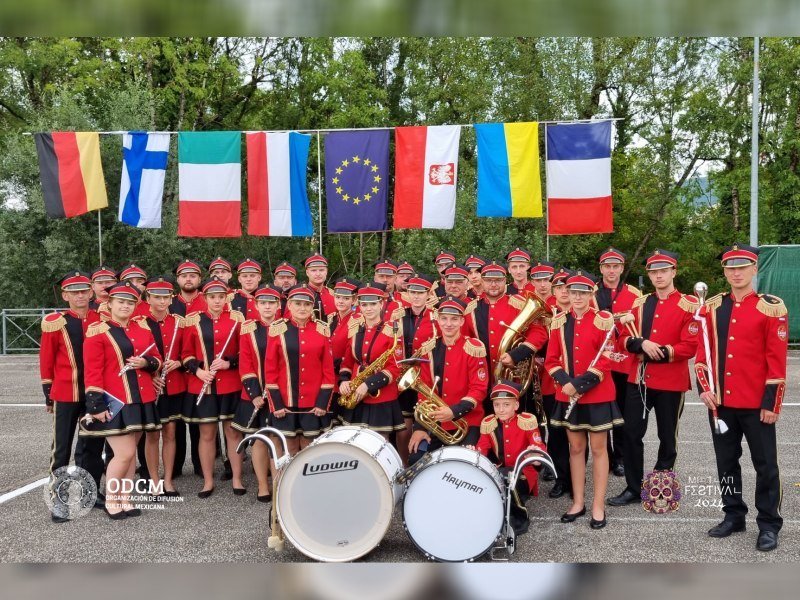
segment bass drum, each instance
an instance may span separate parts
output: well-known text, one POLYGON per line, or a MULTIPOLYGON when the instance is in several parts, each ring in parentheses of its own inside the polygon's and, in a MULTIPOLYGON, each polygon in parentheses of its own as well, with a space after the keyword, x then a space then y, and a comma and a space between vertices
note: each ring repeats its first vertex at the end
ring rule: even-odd
POLYGON ((276 505, 277 515, 286 537, 301 553, 315 560, 330 562, 343 562, 358 559, 376 547, 385 535, 402 492, 402 486, 394 482, 395 475, 402 470, 402 461, 396 450, 379 434, 363 427, 348 426, 335 428, 322 435, 295 456, 283 472, 278 485, 276 505))
POLYGON ((431 453, 428 463, 422 467, 408 485, 403 501, 403 517, 404 527, 413 543, 430 559, 448 562, 472 561, 491 549, 502 532, 505 519, 505 481, 498 469, 485 457, 477 451, 458 446, 448 446, 431 453))

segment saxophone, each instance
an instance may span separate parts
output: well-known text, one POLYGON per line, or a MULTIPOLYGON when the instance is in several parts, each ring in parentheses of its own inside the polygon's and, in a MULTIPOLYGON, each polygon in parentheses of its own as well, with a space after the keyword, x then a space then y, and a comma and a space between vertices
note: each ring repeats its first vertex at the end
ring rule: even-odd
MULTIPOLYGON (((370 377, 382 370, 395 351, 397 347, 399 339, 397 322, 393 322, 393 344, 376 359, 366 367, 359 372, 350 380, 351 386, 351 390, 349 394, 340 396, 338 401, 339 405, 347 409, 352 409, 356 407, 359 402, 355 396, 356 389, 370 377)), ((374 396, 379 397, 380 390, 374 396)))
POLYGON ((457 444, 463 440, 468 430, 468 424, 464 418, 451 421, 456 427, 455 431, 449 431, 444 429, 441 423, 437 422, 431 415, 434 410, 448 406, 434 390, 436 386, 436 380, 432 389, 419 379, 420 371, 419 367, 410 367, 398 381, 398 390, 403 391, 411 388, 426 398, 417 402, 414 409, 414 419, 446 445, 452 445, 457 444))

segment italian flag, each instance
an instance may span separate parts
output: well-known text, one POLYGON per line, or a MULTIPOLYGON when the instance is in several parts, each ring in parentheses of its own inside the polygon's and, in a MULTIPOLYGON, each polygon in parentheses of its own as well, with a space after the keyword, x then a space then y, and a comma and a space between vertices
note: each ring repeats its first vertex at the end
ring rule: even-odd
POLYGON ((178 142, 179 168, 179 216, 178 235, 186 237, 241 237, 241 132, 216 131, 212 132, 180 132, 178 142))

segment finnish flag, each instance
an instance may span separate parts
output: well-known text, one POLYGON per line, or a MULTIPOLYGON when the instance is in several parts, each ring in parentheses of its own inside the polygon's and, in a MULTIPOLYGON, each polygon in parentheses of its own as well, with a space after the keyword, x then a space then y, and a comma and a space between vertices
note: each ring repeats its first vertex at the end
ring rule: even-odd
POLYGON ((164 133, 128 132, 123 135, 123 164, 121 182, 119 213, 119 221, 140 228, 160 228, 164 185, 170 140, 170 134, 164 133))

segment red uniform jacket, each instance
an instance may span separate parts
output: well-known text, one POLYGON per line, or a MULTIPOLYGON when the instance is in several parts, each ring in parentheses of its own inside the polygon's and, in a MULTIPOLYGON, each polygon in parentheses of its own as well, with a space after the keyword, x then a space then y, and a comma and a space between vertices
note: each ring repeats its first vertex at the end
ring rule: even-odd
MULTIPOLYGON (((520 454, 530 446, 534 446, 545 452, 546 448, 541 438, 536 417, 530 413, 522 412, 506 421, 500 421, 495 415, 491 415, 482 420, 480 428, 480 437, 475 448, 485 456, 489 457, 498 468, 504 468, 513 469, 516 461, 520 454)), ((538 474, 533 465, 528 465, 523 470, 531 495, 538 496, 538 474)))
MULTIPOLYGON (((555 395, 556 391, 556 387, 555 382, 547 371, 544 366, 547 349, 547 343, 539 351, 536 356, 536 363, 540 379, 540 387, 542 395, 555 395)), ((550 312, 544 317, 543 323, 548 333, 548 342, 552 318, 560 312, 559 307, 553 295, 545 301, 550 312)))
POLYGON ((334 369, 337 376, 345 355, 349 346, 348 329, 351 319, 358 314, 356 311, 350 311, 344 318, 340 318, 337 311, 328 315, 327 319, 331 334, 331 340, 334 362, 334 369))
POLYGON ((247 320, 259 320, 260 316, 256 308, 254 298, 249 294, 241 289, 237 289, 230 293, 228 305, 229 310, 234 310, 243 314, 247 320))
POLYGON ((329 329, 327 324, 318 320, 309 320, 302 328, 292 319, 281 319, 273 322, 268 331, 267 355, 264 380, 270 411, 295 408, 308 409, 315 407, 329 410, 335 379, 329 329))
POLYGON ((602 354, 594 367, 589 368, 599 350, 603 347, 607 334, 614 326, 612 313, 589 308, 580 319, 576 317, 574 310, 553 317, 545 362, 545 368, 557 383, 556 400, 566 402, 570 399, 560 390, 566 383, 572 382, 580 395, 578 402, 583 404, 607 402, 615 400, 616 394, 613 380, 609 376, 612 361, 602 354))
MULTIPOLYGON (((153 336, 160 354, 165 359, 181 361, 181 350, 183 342, 184 326, 184 319, 180 315, 168 314, 164 321, 157 321, 152 314, 134 318, 144 323, 148 326, 153 336)), ((187 387, 187 373, 185 368, 179 368, 167 373, 165 394, 170 395, 181 394, 185 392, 187 387)))
POLYGON ((518 295, 503 295, 493 305, 484 297, 475 301, 474 308, 466 315, 466 320, 469 324, 469 336, 478 338, 487 349, 489 354, 488 365, 491 371, 496 363, 498 356, 498 347, 506 328, 501 322, 510 325, 525 303, 525 299, 518 295))
POLYGON ((86 331, 89 326, 100 321, 99 313, 89 309, 85 318, 81 318, 71 310, 46 314, 41 324, 42 331, 39 360, 41 381, 46 401, 79 402, 84 400, 84 373, 83 348, 86 331))
POLYGON ((241 325, 239 347, 239 373, 242 383, 242 400, 251 401, 260 396, 264 396, 264 391, 266 367, 265 363, 266 359, 269 339, 268 334, 269 325, 260 320, 247 320, 241 325))
POLYGON ((180 293, 175 296, 170 307, 169 312, 185 317, 190 314, 204 312, 207 308, 207 304, 204 295, 201 293, 197 293, 191 301, 187 302, 180 293))
MULTIPOLYGON (((181 356, 182 362, 189 372, 187 386, 189 394, 199 394, 203 387, 203 383, 195 374, 199 367, 208 371, 212 363, 220 354, 234 327, 238 328, 244 320, 243 315, 237 311, 224 311, 215 319, 208 311, 200 313, 194 313, 186 317, 181 356)), ((235 330, 221 357, 230 363, 230 368, 216 372, 214 381, 208 389, 208 393, 223 394, 237 392, 242 388, 238 372, 239 332, 235 330)))
POLYGON ((415 315, 412 309, 408 307, 401 318, 405 356, 410 357, 422 344, 435 335, 440 335, 435 322, 432 318, 433 310, 425 306, 419 315, 415 315))
MULTIPOLYGON (((747 409, 765 409, 776 413, 780 412, 785 389, 789 328, 787 307, 779 297, 751 292, 738 303, 730 293, 717 295, 707 301, 705 315, 713 367, 712 371, 717 397, 723 406, 747 409)), ((710 391, 705 350, 700 331, 695 365, 698 387, 701 391, 710 391)))
MULTIPOLYGON (((341 381, 348 381, 378 358, 394 344, 393 324, 382 321, 372 327, 367 327, 362 317, 351 318, 348 329, 349 347, 344 356, 339 376, 341 381)), ((362 401, 367 404, 377 404, 396 400, 398 396, 397 382, 400 372, 400 368, 396 361, 404 358, 402 323, 398 321, 398 344, 382 370, 365 380, 370 392, 362 401)))
MULTIPOLYGON (((634 303, 642 294, 638 288, 621 282, 616 289, 607 288, 601 280, 595 298, 596 308, 616 314, 627 312, 631 310, 634 303)), ((624 360, 617 362, 612 362, 611 370, 617 372, 628 374, 636 367, 636 358, 626 350, 624 344, 620 342, 621 327, 617 327, 613 337, 615 352, 625 356, 624 360)))
POLYGON ((688 360, 696 354, 698 323, 693 316, 700 305, 695 297, 684 295, 675 290, 664 300, 660 300, 656 294, 648 294, 634 300, 633 311, 635 321, 630 327, 617 325, 617 331, 623 330, 620 336, 620 346, 624 347, 636 357, 628 379, 629 383, 643 383, 648 387, 659 390, 684 392, 691 387, 689 373, 688 360), (642 350, 642 343, 644 339, 657 343, 665 354, 665 358, 654 362, 642 350))
MULTIPOLYGON (((479 426, 484 413, 482 402, 488 391, 489 376, 485 347, 478 339, 462 336, 458 337, 452 346, 447 346, 441 338, 428 340, 419 349, 420 355, 430 361, 422 365, 420 371, 420 380, 432 388, 434 377, 440 377, 435 390, 441 399, 452 408, 456 419, 464 418, 470 426, 479 426)), ((441 425, 448 431, 456 428, 451 422, 445 422, 441 425)))
POLYGON ((102 392, 106 392, 127 404, 154 402, 156 397, 152 378, 162 364, 161 355, 155 345, 144 356, 147 360, 147 367, 139 369, 130 369, 120 377, 119 372, 125 365, 128 358, 139 356, 155 341, 149 327, 142 320, 136 321, 132 320, 124 327, 112 320, 93 324, 88 328, 83 350, 84 356, 87 412, 91 414, 102 412, 106 407, 102 392))
POLYGON ((319 289, 314 288, 309 282, 308 287, 315 292, 315 297, 314 308, 318 315, 319 320, 326 321, 329 315, 336 314, 337 311, 333 294, 331 289, 325 286, 323 286, 319 289))

